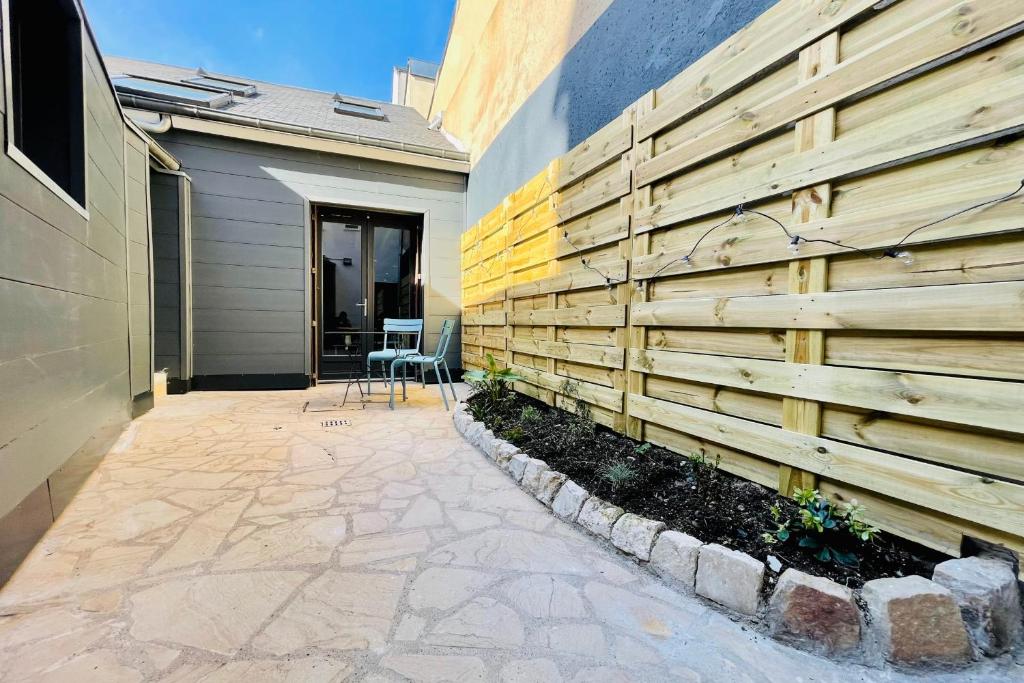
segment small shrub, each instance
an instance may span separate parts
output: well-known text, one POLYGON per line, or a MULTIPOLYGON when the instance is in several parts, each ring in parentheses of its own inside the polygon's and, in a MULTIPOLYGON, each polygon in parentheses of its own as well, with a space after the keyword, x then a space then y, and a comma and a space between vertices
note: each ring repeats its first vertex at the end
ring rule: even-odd
POLYGON ((613 463, 605 464, 601 469, 601 477, 610 484, 611 488, 616 490, 631 484, 638 478, 638 471, 631 465, 625 462, 620 461, 613 463))
POLYGON ((481 416, 494 411, 501 404, 509 400, 512 396, 511 383, 524 379, 509 368, 498 368, 497 363, 492 354, 486 354, 487 368, 483 370, 475 370, 464 373, 464 379, 481 395, 482 399, 476 407, 470 407, 475 419, 479 419, 478 412, 481 416))
POLYGON ((833 504, 816 489, 797 489, 792 496, 797 505, 796 516, 787 519, 778 504, 771 507, 771 514, 777 526, 774 532, 761 536, 767 542, 784 542, 796 535, 799 547, 814 551, 815 558, 822 562, 834 562, 843 566, 854 567, 859 565, 858 549, 878 537, 880 530, 861 519, 866 509, 855 501, 839 506, 833 504))
POLYGON ((513 443, 515 445, 519 445, 522 441, 525 434, 523 429, 519 426, 513 426, 501 432, 500 437, 506 441, 513 443))
POLYGON ((634 454, 641 456, 646 455, 652 447, 652 443, 646 442, 639 445, 634 448, 634 454))
POLYGON ((527 405, 522 408, 520 415, 520 421, 525 426, 532 426, 539 422, 542 418, 541 412, 535 407, 531 405, 527 405))

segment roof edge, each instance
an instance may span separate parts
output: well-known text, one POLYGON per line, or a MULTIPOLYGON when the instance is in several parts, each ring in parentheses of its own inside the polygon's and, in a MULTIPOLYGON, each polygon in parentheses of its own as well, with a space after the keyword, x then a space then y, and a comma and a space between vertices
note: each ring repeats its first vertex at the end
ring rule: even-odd
POLYGON ((329 140, 367 147, 395 150, 423 157, 431 157, 469 164, 469 153, 367 136, 342 133, 323 129, 280 122, 194 106, 121 93, 117 96, 123 105, 141 109, 171 114, 177 117, 186 117, 302 136, 311 138, 329 140))

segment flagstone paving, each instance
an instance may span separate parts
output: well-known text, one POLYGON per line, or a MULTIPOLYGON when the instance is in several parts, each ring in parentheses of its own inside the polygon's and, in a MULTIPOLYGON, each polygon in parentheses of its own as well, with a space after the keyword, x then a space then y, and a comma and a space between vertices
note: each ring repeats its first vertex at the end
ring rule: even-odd
MULTIPOLYGON (((326 386, 304 392, 195 393, 165 398, 155 410, 135 421, 0 595, 0 682, 13 681, 313 681, 709 681, 894 681, 922 679, 826 661, 782 646, 700 602, 674 593, 615 551, 560 521, 457 435, 433 388, 411 390, 410 400, 391 413, 382 403, 340 412, 304 410, 308 402, 330 406, 340 389, 326 386), (350 418, 351 426, 323 427, 322 419, 350 418)), ((1022 672, 983 666, 968 674, 934 674, 928 681, 1003 681, 1022 672)))

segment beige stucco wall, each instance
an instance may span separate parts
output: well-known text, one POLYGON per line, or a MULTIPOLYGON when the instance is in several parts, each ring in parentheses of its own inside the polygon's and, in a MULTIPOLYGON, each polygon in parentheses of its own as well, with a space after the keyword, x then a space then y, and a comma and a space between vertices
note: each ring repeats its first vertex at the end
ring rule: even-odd
POLYGON ((534 90, 549 74, 610 4, 612 0, 460 0, 457 5, 445 54, 428 118, 444 111, 444 130, 458 139, 470 151, 472 163, 478 160, 505 124, 534 90))
POLYGON ((426 118, 428 117, 431 101, 433 94, 435 81, 431 79, 409 74, 407 78, 404 105, 413 107, 418 112, 426 118))

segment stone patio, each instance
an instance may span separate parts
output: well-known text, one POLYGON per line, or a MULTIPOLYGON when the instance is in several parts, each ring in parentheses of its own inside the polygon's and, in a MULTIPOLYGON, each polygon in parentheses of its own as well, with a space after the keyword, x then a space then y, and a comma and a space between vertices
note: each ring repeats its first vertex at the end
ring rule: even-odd
MULTIPOLYGON (((338 410, 339 387, 325 386, 303 392, 196 393, 169 397, 130 427, 63 515, 0 594, 0 681, 436 681, 831 681, 918 681, 922 679, 837 663, 792 650, 665 586, 612 549, 558 519, 458 436, 433 387, 411 390, 410 401, 391 413, 384 404, 338 410), (351 420, 351 425, 323 427, 327 419, 351 420)), ((967 674, 930 674, 929 681, 999 681, 1022 675, 1020 665, 1009 671, 985 664, 967 674)))

